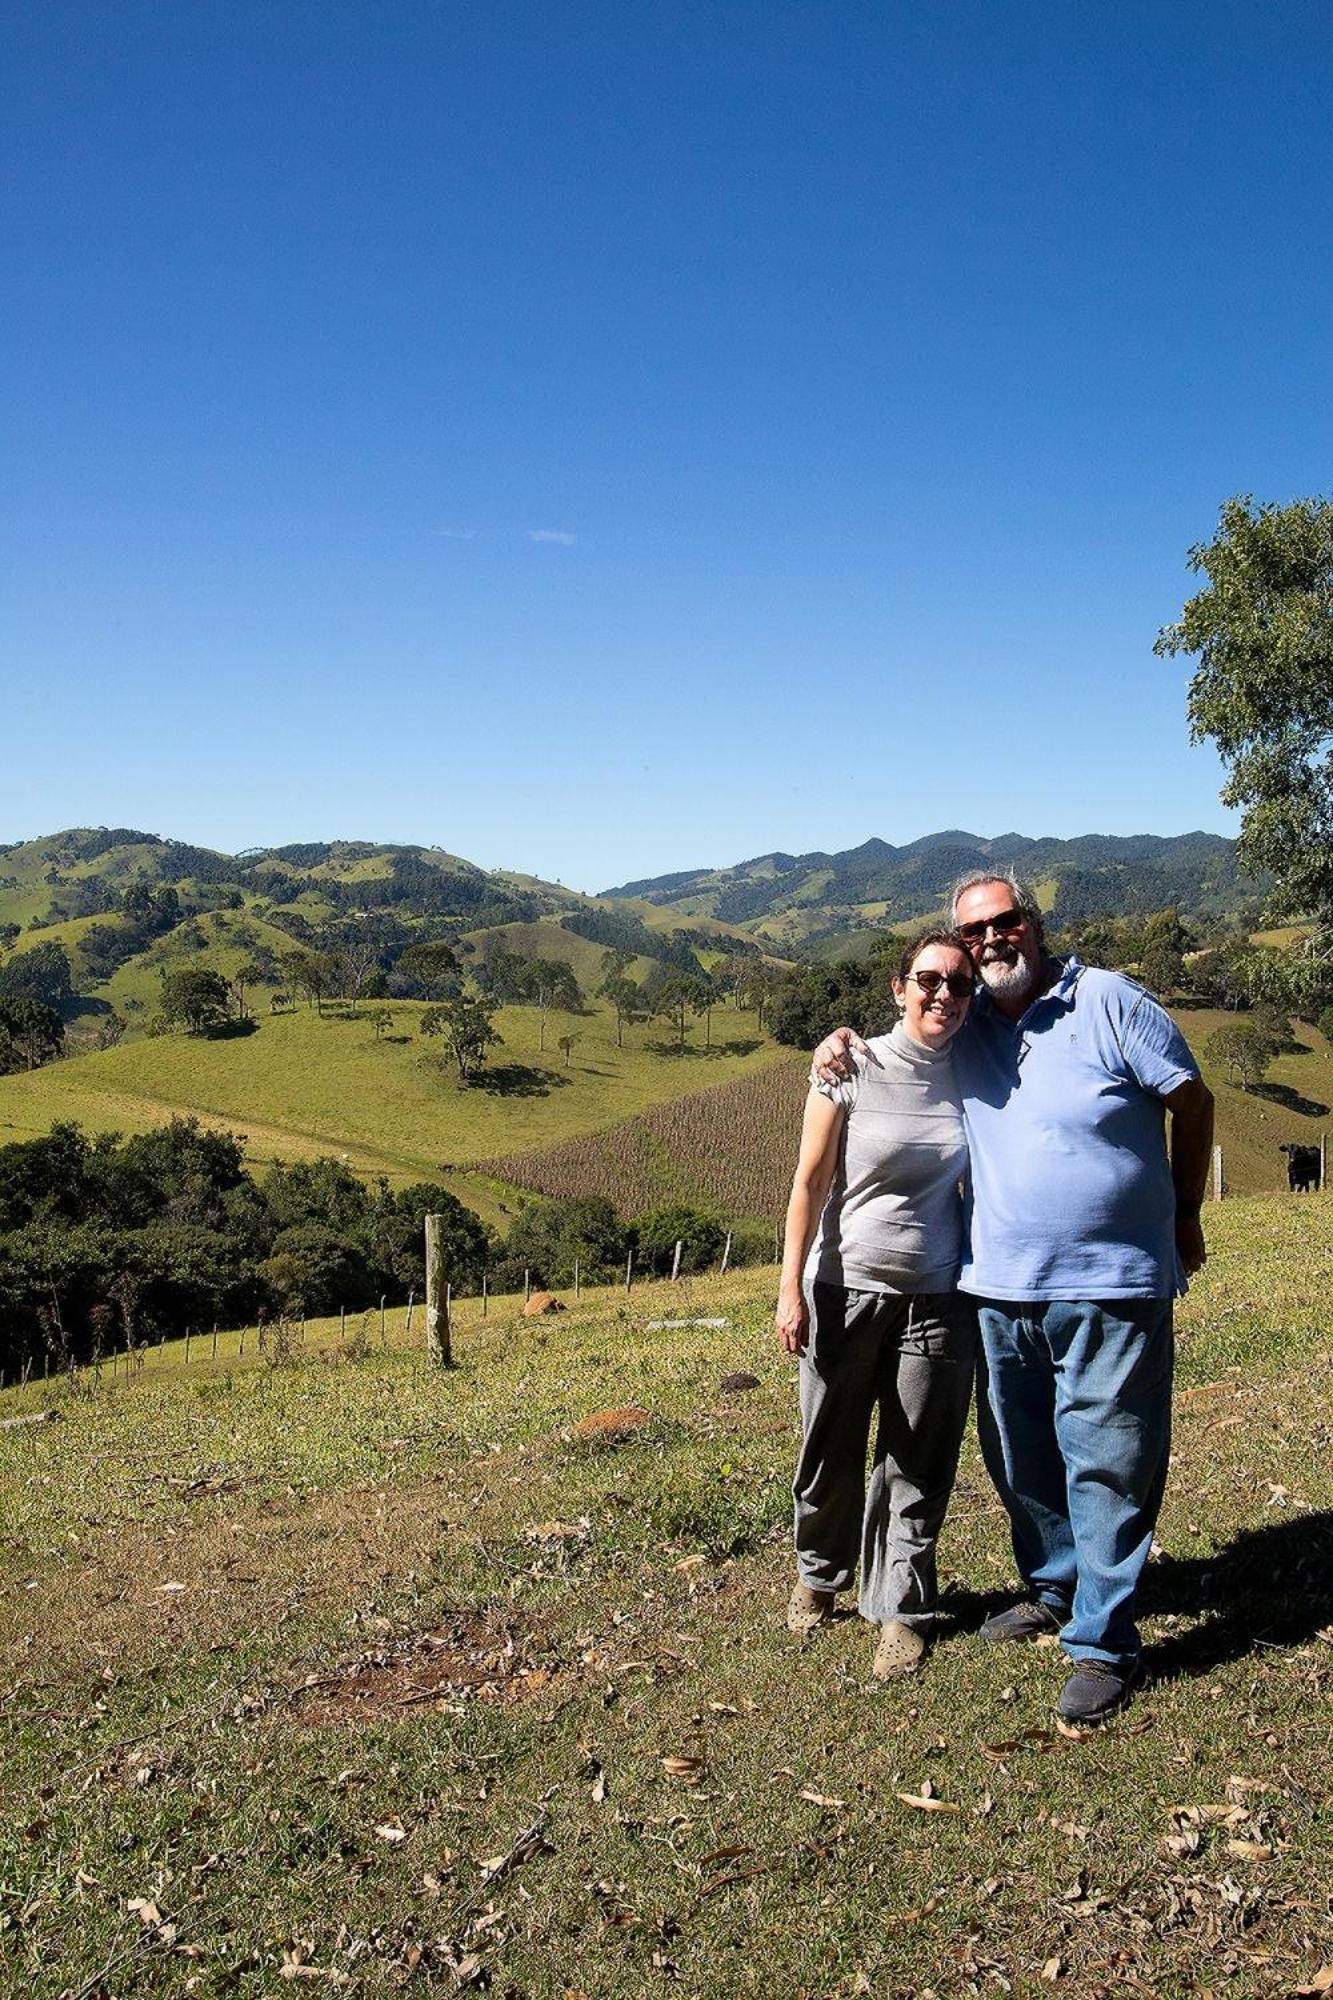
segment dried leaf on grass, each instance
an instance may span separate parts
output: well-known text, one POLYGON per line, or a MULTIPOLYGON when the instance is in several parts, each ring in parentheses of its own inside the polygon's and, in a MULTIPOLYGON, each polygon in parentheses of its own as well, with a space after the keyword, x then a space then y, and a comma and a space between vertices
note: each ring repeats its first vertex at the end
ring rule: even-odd
POLYGON ((668 1775, 689 1783, 697 1782, 705 1767, 705 1760, 700 1756, 664 1755, 661 1759, 664 1771, 668 1775))
POLYGON ((960 1805, 926 1794, 923 1789, 922 1794, 915 1794, 900 1792, 896 1794, 897 1798, 907 1806, 922 1811, 951 1814, 960 1814, 962 1809, 960 1805))
POLYGON ((823 1808, 838 1809, 845 1807, 846 1801, 840 1798, 829 1796, 809 1788, 803 1788, 799 1794, 800 1798, 823 1808))

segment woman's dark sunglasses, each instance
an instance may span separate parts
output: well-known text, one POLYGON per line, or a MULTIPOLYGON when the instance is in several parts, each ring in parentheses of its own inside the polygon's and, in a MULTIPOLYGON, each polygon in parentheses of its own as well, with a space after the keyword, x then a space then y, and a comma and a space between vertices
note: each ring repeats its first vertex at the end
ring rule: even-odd
POLYGON ((957 926, 958 935, 969 943, 981 941, 989 930, 1005 935, 1013 935, 1022 929, 1026 920, 1023 912, 1016 908, 1011 908, 986 919, 962 923, 957 926))
POLYGON ((939 992, 941 985, 946 986, 950 995, 959 999, 971 996, 974 991, 974 981, 970 976, 957 973, 947 974, 931 969, 919 973, 914 971, 907 974, 908 978, 915 981, 928 998, 932 998, 939 992))

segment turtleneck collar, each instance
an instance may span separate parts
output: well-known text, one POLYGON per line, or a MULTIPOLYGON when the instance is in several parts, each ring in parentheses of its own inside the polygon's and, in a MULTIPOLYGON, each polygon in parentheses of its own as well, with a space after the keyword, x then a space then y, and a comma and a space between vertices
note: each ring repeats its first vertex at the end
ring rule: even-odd
POLYGON ((937 1048, 922 1044, 908 1034, 904 1022, 900 1020, 895 1024, 888 1038, 895 1052, 909 1061, 926 1065, 931 1065, 945 1061, 950 1057, 952 1049, 952 1037, 949 1043, 937 1048))

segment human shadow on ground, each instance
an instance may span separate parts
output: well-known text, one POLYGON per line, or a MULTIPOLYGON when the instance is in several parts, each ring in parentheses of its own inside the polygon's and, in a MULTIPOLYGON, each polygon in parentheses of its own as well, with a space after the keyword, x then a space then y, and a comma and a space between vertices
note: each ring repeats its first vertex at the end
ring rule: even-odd
POLYGON ((468 1088, 504 1097, 535 1097, 548 1095, 553 1088, 563 1087, 571 1081, 570 1077, 552 1070, 515 1063, 497 1066, 478 1071, 468 1079, 468 1088))
POLYGON ((1148 1650, 1148 1661, 1157 1680, 1201 1674, 1263 1646, 1289 1648, 1308 1643, 1333 1622, 1333 1511, 1299 1511, 1241 1532, 1213 1554, 1184 1558, 1168 1554, 1147 1567, 1138 1602, 1146 1616, 1172 1614, 1197 1621, 1186 1630, 1158 1638, 1148 1650))
MULTIPOLYGON (((1333 1511, 1302 1511, 1241 1532, 1211 1555, 1181 1557, 1167 1554, 1147 1566, 1139 1592, 1137 1611, 1144 1618, 1172 1616, 1190 1621, 1185 1630, 1156 1636, 1146 1649, 1145 1661, 1157 1682, 1203 1675, 1266 1646, 1281 1649, 1304 1645, 1333 1625, 1333 1511)), ((942 1592, 939 1605, 939 1635, 976 1632, 987 1617, 1021 1599, 1013 1589, 981 1591, 951 1585, 942 1592)))
POLYGON ((1330 1107, 1322 1102, 1305 1096, 1290 1086, 1280 1083, 1266 1082, 1253 1087, 1252 1094, 1294 1113, 1310 1117, 1323 1117, 1328 1115, 1330 1107))

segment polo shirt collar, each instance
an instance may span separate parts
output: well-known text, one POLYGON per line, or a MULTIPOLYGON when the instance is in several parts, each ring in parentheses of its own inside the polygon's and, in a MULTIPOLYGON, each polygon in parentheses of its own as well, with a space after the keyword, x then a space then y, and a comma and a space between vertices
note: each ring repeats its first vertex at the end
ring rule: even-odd
POLYGON ((974 1002, 973 1011, 985 1018, 992 1018, 1008 1026, 1015 1032, 1019 1031, 1030 1018, 1034 1010, 1049 1000, 1067 1008, 1073 1005, 1076 988, 1086 968, 1075 953, 1062 958, 1051 955, 1058 969, 1056 978, 1046 991, 1033 1000, 1018 1021, 1011 1022, 999 1011, 983 985, 974 1002))

